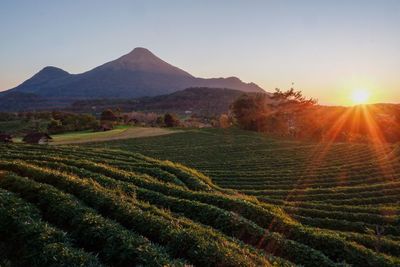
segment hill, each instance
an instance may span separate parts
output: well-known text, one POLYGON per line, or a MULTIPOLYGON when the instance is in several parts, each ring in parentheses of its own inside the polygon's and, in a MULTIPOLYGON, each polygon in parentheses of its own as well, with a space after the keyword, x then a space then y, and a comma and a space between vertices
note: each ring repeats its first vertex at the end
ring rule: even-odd
POLYGON ((207 79, 195 77, 188 73, 163 61, 148 50, 144 48, 135 48, 133 51, 115 60, 104 64, 89 71, 79 74, 71 74, 65 71, 55 67, 46 67, 29 79, 16 87, 0 94, 0 104, 6 103, 5 97, 11 93, 28 94, 32 94, 51 103, 56 103, 59 105, 63 103, 70 103, 76 100, 83 99, 106 98, 134 98, 148 96, 164 95, 190 87, 198 87, 227 88, 239 90, 247 92, 263 92, 263 89, 253 83, 245 83, 236 77, 207 79))
POLYGON ((122 110, 128 112, 133 110, 138 111, 159 112, 161 113, 170 112, 178 114, 185 114, 188 110, 191 113, 203 115, 217 115, 228 112, 230 106, 243 92, 238 90, 214 88, 190 88, 166 95, 151 97, 146 97, 134 99, 101 99, 76 101, 65 109, 76 112, 100 112, 108 108, 114 109, 118 107, 122 110))

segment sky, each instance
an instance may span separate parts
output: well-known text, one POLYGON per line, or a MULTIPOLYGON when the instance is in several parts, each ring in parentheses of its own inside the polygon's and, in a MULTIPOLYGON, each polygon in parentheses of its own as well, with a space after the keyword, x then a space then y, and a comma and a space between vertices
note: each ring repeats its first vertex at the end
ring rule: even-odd
POLYGON ((68 1, 40 0, 0 0, 0 91, 12 88, 30 77, 47 65, 57 66, 71 73, 80 73, 117 58, 137 47, 146 47, 162 59, 198 77, 223 77, 236 76, 246 82, 255 82, 267 91, 272 91, 276 88, 287 89, 293 86, 307 96, 317 98, 321 104, 336 105, 347 105, 351 103, 351 96, 355 90, 369 91, 370 102, 400 102, 400 1, 396 0, 233 0, 180 0, 107 1, 103 0, 68 1))

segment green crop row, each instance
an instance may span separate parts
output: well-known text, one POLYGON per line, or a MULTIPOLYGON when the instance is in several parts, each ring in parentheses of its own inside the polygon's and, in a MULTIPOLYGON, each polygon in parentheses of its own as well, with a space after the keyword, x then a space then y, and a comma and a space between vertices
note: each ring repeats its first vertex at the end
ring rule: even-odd
MULTIPOLYGON (((196 201, 168 196, 154 191, 137 187, 125 182, 119 181, 82 169, 57 163, 52 163, 46 162, 41 165, 47 165, 51 168, 55 168, 65 172, 69 172, 81 177, 89 177, 104 186, 108 187, 112 185, 112 188, 119 188, 129 194, 134 194, 139 199, 147 202, 170 210, 177 213, 182 214, 191 219, 210 226, 228 235, 239 239, 246 243, 250 244, 267 252, 305 266, 313 266, 316 264, 320 264, 324 266, 331 266, 334 264, 318 251, 316 251, 306 246, 293 241, 282 238, 279 234, 270 232, 232 212, 228 212, 217 207, 196 201)), ((40 164, 38 161, 34 163, 40 164)))
POLYGON ((103 266, 94 255, 84 252, 83 250, 72 247, 70 240, 66 237, 65 233, 43 222, 37 209, 23 201, 14 194, 8 191, 0 189, 0 240, 6 244, 3 248, 3 253, 10 259, 13 266, 83 266, 103 266))
MULTIPOLYGON (((392 266, 397 260, 382 256, 379 256, 374 252, 355 245, 335 236, 321 233, 290 223, 283 217, 279 217, 280 210, 269 213, 266 209, 245 200, 235 199, 213 193, 190 192, 173 187, 156 183, 142 182, 139 184, 131 177, 122 177, 105 166, 103 166, 85 161, 81 163, 75 162, 76 166, 107 175, 115 179, 124 180, 145 188, 161 192, 165 194, 181 198, 186 198, 217 206, 221 208, 235 212, 250 220, 254 221, 261 227, 286 234, 290 232, 289 238, 316 248, 333 259, 341 261, 344 260, 355 265, 360 264, 360 266, 376 266, 370 264, 378 264, 382 266, 392 266), (275 226, 271 227, 271 222, 277 222, 275 226)), ((273 211, 276 208, 270 207, 273 211)))
POLYGON ((278 196, 285 197, 289 195, 296 195, 294 196, 301 195, 299 196, 306 195, 306 196, 313 195, 329 195, 331 196, 339 193, 343 194, 347 194, 371 192, 378 192, 382 190, 392 189, 396 188, 400 188, 400 182, 383 182, 385 183, 378 184, 368 185, 349 187, 325 188, 324 189, 320 188, 309 188, 301 190, 302 189, 286 190, 240 190, 244 193, 250 195, 261 195, 278 196))
POLYGON ((137 232, 160 244, 164 245, 173 256, 178 258, 182 257, 199 266, 213 266, 217 265, 232 266, 255 266, 267 264, 266 260, 255 254, 247 247, 236 244, 214 231, 193 224, 182 222, 171 217, 167 213, 168 220, 153 211, 146 211, 137 207, 132 200, 134 199, 124 197, 119 193, 105 189, 93 181, 86 179, 84 180, 54 171, 48 170, 19 162, 0 162, 0 168, 11 170, 23 176, 27 176, 40 182, 44 182, 52 185, 74 195, 97 210, 101 214, 110 217, 129 229, 133 229, 137 232))
POLYGON ((167 253, 160 248, 152 244, 146 239, 132 232, 128 231, 118 224, 99 215, 93 210, 85 206, 72 196, 61 192, 53 187, 45 184, 40 184, 31 180, 13 175, 8 175, 0 180, 1 187, 19 194, 26 200, 38 206, 46 220, 67 231, 78 244, 87 250, 94 253, 98 253, 103 262, 109 265, 116 266, 134 266, 138 265, 153 266, 185 266, 184 262, 171 260, 167 253))
POLYGON ((353 241, 358 243, 364 246, 380 252, 395 256, 396 257, 400 257, 400 240, 394 240, 392 236, 388 236, 384 235, 380 237, 375 234, 364 234, 348 232, 332 231, 332 233, 339 235, 349 241, 353 241))
MULTIPOLYGON (((143 210, 147 209, 141 202, 145 201, 154 206, 149 206, 147 211, 162 217, 154 207, 166 208, 194 221, 213 227, 226 235, 235 237, 251 244, 246 238, 258 236, 250 231, 256 229, 269 229, 271 235, 284 236, 283 240, 293 240, 321 251, 330 258, 338 262, 345 261, 356 266, 394 266, 399 262, 395 257, 385 256, 384 253, 396 256, 394 248, 395 244, 387 241, 378 254, 375 252, 373 235, 364 235, 350 238, 327 231, 303 226, 293 221, 281 210, 275 206, 260 204, 255 198, 235 195, 233 191, 227 191, 215 186, 210 180, 190 170, 182 173, 183 166, 171 164, 170 169, 159 166, 167 163, 156 160, 148 160, 144 157, 134 153, 96 149, 37 147, 28 152, 21 146, 16 146, 16 159, 20 155, 27 155, 25 159, 36 165, 42 165, 30 155, 40 155, 44 168, 48 160, 53 163, 47 165, 49 169, 57 169, 58 162, 67 166, 82 170, 81 178, 91 177, 93 180, 96 174, 109 178, 109 184, 101 184, 112 190, 127 186, 134 188, 133 192, 137 199, 134 205, 143 210), (181 176, 188 175, 191 180, 208 185, 202 188, 187 184, 181 176), (191 207, 208 215, 203 218, 186 207, 191 207), (173 176, 185 183, 185 187, 172 181, 173 176), (239 228, 245 226, 244 235, 240 236, 239 228), (218 224, 218 214, 224 219, 218 224), (232 229, 236 221, 240 225, 232 229), (121 183, 110 182, 120 179, 121 183), (205 217, 213 218, 208 222, 205 217), (229 218, 230 213, 235 220, 229 218)), ((307 157, 307 152, 302 152, 294 144, 290 144, 279 152, 276 158, 261 157, 256 161, 251 157, 244 157, 239 153, 228 153, 224 161, 217 155, 212 155, 214 148, 208 149, 204 154, 202 145, 193 147, 199 150, 192 153, 176 153, 177 156, 184 155, 184 159, 191 162, 190 166, 208 169, 211 176, 216 175, 229 186, 239 181, 236 177, 252 176, 252 168, 261 170, 254 181, 260 184, 277 181, 287 188, 308 188, 314 179, 328 179, 314 186, 326 185, 329 190, 347 181, 352 182, 350 190, 356 185, 355 181, 360 184, 355 191, 360 190, 366 183, 380 180, 382 186, 389 188, 388 181, 383 184, 379 176, 371 177, 372 173, 379 174, 379 169, 367 162, 368 155, 360 150, 352 155, 357 155, 357 161, 348 156, 347 162, 337 155, 328 155, 335 160, 328 164, 322 163, 314 176, 307 176, 308 168, 295 169, 302 166, 300 157, 307 157), (342 172, 352 176, 347 179, 334 181, 342 172), (366 159, 364 165, 357 166, 357 162, 362 156, 366 159), (228 180, 223 178, 227 174, 234 176, 228 180), (366 177, 368 181, 363 181, 361 177, 366 177), (214 160, 205 161, 206 157, 214 160), (369 172, 362 172, 363 167, 369 172), (332 184, 325 183, 331 179, 332 184), (237 162, 237 167, 231 166, 237 162)), ((290 214, 294 214, 297 218, 304 217, 314 222, 319 220, 320 225, 330 220, 333 229, 337 230, 349 222, 349 228, 361 229, 363 223, 369 227, 375 219, 380 223, 390 218, 396 218, 396 209, 376 207, 370 209, 362 206, 329 204, 329 197, 318 202, 301 203, 297 202, 287 203, 277 199, 271 200, 284 208, 296 205, 291 209, 286 209, 290 214), (330 210, 337 210, 336 214, 324 217, 330 210), (373 219, 365 219, 368 214, 374 214, 373 219), (383 211, 388 211, 390 215, 379 215, 383 211), (341 207, 348 213, 340 213, 341 207), (357 211, 364 214, 348 214, 357 211), (305 208, 297 209, 297 204, 305 208), (335 222, 342 222, 335 226, 335 222)), ((150 151, 154 151, 162 158, 169 158, 168 147, 165 147, 158 153, 156 144, 150 151)), ((248 189, 255 189, 250 177, 248 181, 242 180, 238 188, 243 190, 247 183, 248 189)), ((352 152, 343 145, 334 149, 335 153, 345 153, 352 152)), ((395 203, 394 199, 387 199, 389 205, 395 203)), ((271 145, 280 148, 281 142, 271 145)), ((171 151, 176 147, 175 143, 171 143, 171 151)), ((264 153, 269 153, 267 148, 264 153)), ((254 148, 258 147, 254 142, 254 148)), ((237 146, 231 149, 237 150, 237 146)), ((369 160, 375 160, 372 156, 369 160)))
MULTIPOLYGON (((372 231, 374 231, 377 225, 365 223, 361 222, 351 222, 344 220, 333 219, 327 218, 323 218, 309 217, 297 215, 292 215, 293 218, 299 221, 303 224, 320 228, 335 230, 348 231, 352 232, 365 233, 372 231)), ((379 226, 385 228, 385 235, 393 235, 397 236, 400 234, 399 231, 398 226, 386 225, 378 225, 379 226)))
POLYGON ((335 211, 328 211, 317 209, 307 209, 303 208, 286 206, 282 208, 290 214, 294 215, 307 217, 321 219, 327 219, 344 220, 350 223, 354 223, 356 229, 366 228, 362 224, 368 227, 372 224, 373 225, 386 225, 389 227, 395 227, 400 226, 400 220, 399 216, 384 216, 376 214, 356 213, 345 212, 335 211))

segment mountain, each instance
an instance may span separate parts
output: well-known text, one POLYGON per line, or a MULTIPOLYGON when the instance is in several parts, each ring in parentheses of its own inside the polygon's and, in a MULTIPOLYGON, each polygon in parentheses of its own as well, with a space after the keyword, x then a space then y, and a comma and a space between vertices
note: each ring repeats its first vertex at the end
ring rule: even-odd
POLYGON ((38 91, 39 91, 42 86, 46 86, 50 81, 59 80, 70 77, 71 75, 67 72, 61 69, 55 67, 49 66, 47 67, 46 67, 36 74, 31 78, 27 80, 20 85, 17 90, 12 90, 13 92, 26 93, 34 93, 38 91))
POLYGON ((214 78, 208 79, 195 77, 188 73, 162 60, 145 48, 135 48, 133 51, 115 60, 104 64, 89 71, 79 74, 71 74, 61 69, 54 67, 46 67, 29 79, 16 87, 0 94, 0 105, 4 100, 4 96, 11 93, 33 94, 48 101, 62 105, 78 100, 84 99, 113 98, 134 98, 148 96, 153 96, 169 94, 190 87, 230 88, 248 92, 264 92, 264 90, 254 83, 244 83, 240 79, 235 77, 225 78, 214 78))
POLYGON ((217 115, 228 112, 230 106, 243 92, 238 90, 214 88, 206 88, 191 88, 165 95, 150 97, 145 97, 134 99, 106 99, 84 100, 75 102, 70 106, 66 108, 68 111, 79 112, 100 112, 109 108, 114 109, 119 108, 123 111, 128 112, 133 110, 137 111, 141 111, 161 113, 169 112, 179 114, 186 114, 189 110, 191 114, 206 115, 217 115))
POLYGON ((43 107, 47 107, 48 109, 52 109, 52 103, 46 99, 31 93, 15 92, 10 92, 0 97, 0 112, 17 111, 30 111, 38 109, 42 109, 43 107))

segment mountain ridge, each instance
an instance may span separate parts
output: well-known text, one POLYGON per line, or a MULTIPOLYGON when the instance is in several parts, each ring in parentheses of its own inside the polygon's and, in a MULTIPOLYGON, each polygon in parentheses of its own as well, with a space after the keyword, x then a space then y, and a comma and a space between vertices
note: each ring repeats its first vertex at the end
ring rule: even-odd
POLYGON ((103 64, 85 72, 77 74, 72 74, 62 69, 52 66, 47 66, 31 77, 19 85, 13 88, 0 93, 0 104, 3 97, 13 92, 13 99, 21 93, 34 94, 50 102, 61 103, 71 103, 78 100, 105 98, 126 98, 149 97, 168 94, 192 87, 226 88, 238 90, 246 92, 266 92, 255 83, 245 83, 236 77, 220 78, 204 78, 196 77, 185 71, 166 62, 158 57, 149 50, 141 47, 137 47, 130 52, 116 59, 103 64))

